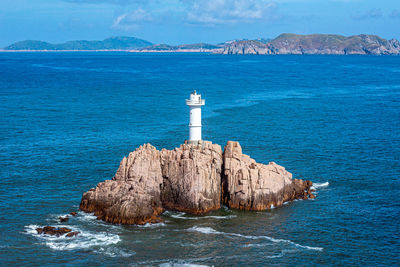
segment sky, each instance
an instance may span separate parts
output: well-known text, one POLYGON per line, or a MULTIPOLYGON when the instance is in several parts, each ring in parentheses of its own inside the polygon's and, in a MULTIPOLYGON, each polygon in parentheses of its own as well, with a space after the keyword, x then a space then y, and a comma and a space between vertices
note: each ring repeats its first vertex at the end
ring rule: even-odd
POLYGON ((235 39, 273 38, 282 33, 310 34, 317 33, 339 34, 348 36, 362 33, 375 34, 387 39, 395 38, 400 40, 400 0, 146 0, 0 0, 0 48, 17 41, 28 40, 40 40, 55 43, 60 43, 70 40, 101 40, 113 36, 131 36, 141 38, 156 43, 176 44, 206 42, 215 44, 235 39))

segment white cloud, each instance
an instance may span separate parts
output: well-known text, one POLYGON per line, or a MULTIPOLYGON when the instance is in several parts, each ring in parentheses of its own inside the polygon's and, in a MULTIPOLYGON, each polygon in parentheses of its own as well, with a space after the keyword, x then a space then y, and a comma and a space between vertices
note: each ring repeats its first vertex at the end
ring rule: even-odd
POLYGON ((186 17, 187 22, 195 24, 206 24, 210 25, 223 24, 230 24, 240 22, 251 22, 264 19, 271 19, 273 16, 272 11, 276 8, 276 4, 267 0, 182 0, 187 12, 186 17))
POLYGON ((117 28, 127 29, 131 28, 138 27, 140 23, 145 22, 149 22, 153 21, 153 16, 148 12, 141 8, 139 8, 129 13, 125 13, 121 15, 118 16, 114 21, 112 27, 117 28))
MULTIPOLYGON (((245 23, 249 23, 262 20, 267 21, 277 18, 276 14, 277 4, 269 0, 165 0, 165 3, 158 0, 153 0, 136 6, 132 12, 127 8, 120 14, 116 18, 113 23, 113 28, 128 29, 134 27, 138 27, 142 24, 147 22, 158 23, 163 23, 166 21, 174 21, 178 23, 184 23, 205 26, 212 26, 226 24, 245 23)), ((138 3, 142 0, 108 0, 111 1, 134 2, 138 3)), ((91 1, 89 0, 80 0, 83 1, 91 1)))

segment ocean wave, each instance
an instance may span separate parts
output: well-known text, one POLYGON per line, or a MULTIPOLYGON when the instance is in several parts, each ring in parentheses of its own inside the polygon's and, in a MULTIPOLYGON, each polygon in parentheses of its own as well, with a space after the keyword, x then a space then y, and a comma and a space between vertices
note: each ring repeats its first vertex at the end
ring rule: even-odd
POLYGON ((235 218, 236 216, 236 215, 218 216, 211 216, 213 215, 205 216, 184 216, 187 214, 183 212, 177 213, 173 213, 165 212, 164 214, 170 217, 178 219, 190 220, 209 219, 228 219, 235 218))
MULTIPOLYGON (((260 255, 259 257, 270 259, 271 258, 281 258, 285 255, 285 251, 287 250, 282 250, 280 253, 272 255, 262 255, 262 256, 260 255)), ((264 247, 269 244, 248 244, 243 247, 264 247)))
POLYGON ((104 248, 102 247, 97 251, 107 256, 112 257, 123 257, 125 258, 133 256, 137 253, 133 251, 128 251, 121 248, 114 247, 110 247, 104 248))
POLYGON ((98 247, 107 246, 119 243, 121 240, 118 235, 104 232, 94 232, 84 231, 76 227, 68 225, 69 226, 59 226, 62 227, 67 227, 74 231, 80 232, 78 236, 74 237, 66 237, 65 235, 59 236, 53 236, 42 234, 37 234, 36 228, 43 227, 38 225, 26 225, 25 228, 25 232, 43 241, 45 245, 52 249, 57 250, 64 250, 87 249, 93 247, 98 247))
POLYGON ((142 228, 152 228, 163 227, 167 225, 164 223, 147 223, 143 225, 137 225, 137 227, 142 228))
POLYGON ((85 221, 90 221, 97 220, 97 217, 93 214, 95 213, 87 213, 82 211, 78 211, 78 213, 77 214, 79 219, 85 221))
POLYGON ((141 265, 149 266, 147 265, 154 266, 156 265, 164 267, 173 266, 182 266, 186 267, 191 266, 195 267, 195 266, 199 267, 208 266, 210 265, 198 264, 194 262, 202 262, 202 261, 214 259, 220 257, 205 257, 203 258, 180 259, 166 259, 154 260, 138 262, 132 265, 133 266, 143 266, 141 265))
POLYGON ((315 189, 320 188, 327 187, 329 186, 329 182, 325 182, 323 183, 313 183, 312 187, 310 188, 315 189))
POLYGON ((254 239, 252 240, 263 239, 268 240, 275 243, 286 243, 294 246, 300 248, 312 250, 321 251, 324 249, 320 247, 314 247, 303 245, 298 244, 290 240, 280 239, 273 238, 268 236, 253 236, 245 235, 234 233, 229 233, 216 231, 216 230, 210 227, 204 227, 194 226, 194 227, 187 229, 187 231, 194 232, 199 232, 205 234, 214 234, 232 236, 239 237, 247 239, 254 239))
POLYGON ((115 231, 122 231, 123 229, 121 225, 113 224, 108 223, 98 219, 97 218, 94 214, 95 213, 87 213, 82 211, 78 211, 76 216, 69 216, 70 219, 75 219, 85 224, 89 225, 102 226, 107 227, 107 229, 112 229, 115 231))

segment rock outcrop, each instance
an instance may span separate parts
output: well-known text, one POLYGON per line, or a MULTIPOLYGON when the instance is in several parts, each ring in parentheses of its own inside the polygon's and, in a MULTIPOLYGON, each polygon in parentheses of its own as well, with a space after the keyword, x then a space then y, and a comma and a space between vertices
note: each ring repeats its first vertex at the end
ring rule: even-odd
POLYGON ((160 152, 148 143, 131 152, 128 157, 124 157, 116 174, 113 179, 100 183, 94 188, 83 194, 80 209, 87 212, 94 212, 98 218, 112 223, 129 224, 142 224, 159 222, 160 218, 158 216, 163 210, 160 197, 160 191, 163 181, 160 162, 160 152))
POLYGON ((310 181, 292 180, 292 175, 281 166, 274 163, 266 165, 257 163, 248 156, 243 154, 238 142, 228 141, 223 154, 221 147, 208 141, 200 141, 195 144, 186 143, 173 150, 158 150, 149 144, 141 146, 122 160, 114 178, 100 183, 94 188, 83 194, 80 209, 86 212, 94 212, 98 219, 113 223, 124 224, 139 224, 154 223, 162 221, 159 215, 165 210, 183 211, 192 214, 204 214, 210 211, 219 209, 222 203, 233 209, 256 210, 262 210, 283 204, 283 202, 299 198, 302 199, 313 198, 310 188, 312 184, 310 181))
POLYGON ((223 203, 229 207, 234 209, 249 210, 264 210, 273 207, 281 206, 284 202, 300 198, 305 199, 308 197, 310 188, 312 185, 311 181, 292 180, 292 174, 285 170, 285 168, 271 161, 268 165, 258 163, 247 155, 243 154, 240 144, 237 142, 228 141, 224 151, 224 171, 222 179, 223 197, 223 203))
POLYGON ((209 211, 220 209, 221 189, 222 153, 221 146, 207 141, 203 141, 196 145, 188 144, 184 144, 177 148, 171 151, 164 149, 161 152, 161 165, 164 182, 163 181, 162 199, 163 207, 169 210, 174 210, 188 212, 194 214, 203 214, 209 211))
POLYGON ((66 227, 61 227, 59 228, 51 226, 44 226, 46 227, 42 227, 36 228, 37 233, 40 234, 44 234, 53 236, 57 236, 57 237, 61 236, 70 237, 74 237, 81 233, 77 231, 74 232, 70 229, 66 227))
POLYGON ((275 54, 275 49, 267 44, 258 41, 252 40, 243 40, 241 41, 237 41, 233 42, 226 46, 224 48, 222 51, 215 51, 215 53, 226 54, 265 54, 263 55, 270 54, 275 54))
POLYGON ((387 40, 375 35, 369 35, 363 34, 346 37, 341 35, 325 34, 297 35, 299 34, 282 34, 267 43, 263 43, 253 40, 237 41, 227 44, 222 51, 216 50, 215 53, 222 54, 322 54, 345 55, 357 54, 358 55, 396 55, 400 54, 400 43, 397 39, 387 40))
POLYGON ((40 228, 36 228, 37 233, 40 234, 44 234, 57 236, 57 237, 71 232, 72 230, 68 228, 64 227, 59 228, 51 226, 47 226, 40 228))
POLYGON ((61 216, 58 218, 60 222, 65 222, 69 220, 69 217, 67 216, 63 217, 61 216))

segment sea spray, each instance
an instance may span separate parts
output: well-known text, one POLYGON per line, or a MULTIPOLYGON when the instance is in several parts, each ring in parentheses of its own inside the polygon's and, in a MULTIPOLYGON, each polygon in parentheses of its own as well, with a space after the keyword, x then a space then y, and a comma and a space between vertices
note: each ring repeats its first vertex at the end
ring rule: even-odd
POLYGON ((324 249, 320 247, 314 247, 303 245, 298 244, 290 240, 272 238, 272 237, 261 235, 263 236, 255 236, 245 235, 234 233, 232 233, 220 232, 210 227, 205 227, 195 226, 188 229, 187 230, 187 231, 192 232, 199 232, 205 234, 213 234, 220 235, 233 236, 248 239, 254 239, 252 240, 261 239, 265 239, 275 243, 285 243, 290 244, 296 247, 311 250, 321 251, 324 249))

